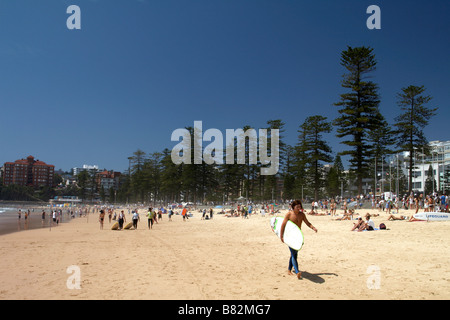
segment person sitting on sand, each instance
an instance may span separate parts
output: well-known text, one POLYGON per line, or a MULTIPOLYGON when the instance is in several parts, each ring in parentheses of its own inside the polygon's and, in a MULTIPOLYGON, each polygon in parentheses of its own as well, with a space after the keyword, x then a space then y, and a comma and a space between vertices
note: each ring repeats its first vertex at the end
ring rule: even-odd
POLYGON ((364 229, 364 225, 365 223, 361 217, 359 217, 357 222, 355 223, 354 224, 353 229, 352 227, 351 231, 360 230, 361 228, 364 229))
POLYGON ((370 219, 371 217, 371 216, 368 212, 365 217, 366 219, 365 223, 362 219, 363 218, 359 218, 358 222, 354 224, 354 226, 352 229, 353 232, 355 230, 359 232, 366 230, 369 231, 371 231, 375 230, 375 226, 374 222, 370 219))
POLYGON ((371 216, 368 212, 365 217, 367 221, 366 221, 365 225, 365 229, 369 231, 375 230, 375 226, 374 222, 370 219, 371 217, 371 216))

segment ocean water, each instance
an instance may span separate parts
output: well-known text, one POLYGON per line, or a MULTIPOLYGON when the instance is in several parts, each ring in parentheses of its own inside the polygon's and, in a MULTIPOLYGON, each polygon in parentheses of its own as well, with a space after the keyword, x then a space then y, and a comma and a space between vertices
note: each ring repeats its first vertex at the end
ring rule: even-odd
POLYGON ((18 219, 18 212, 19 208, 17 207, 6 206, 2 207, 0 205, 0 235, 6 234, 14 232, 21 232, 33 229, 42 228, 50 228, 50 223, 52 222, 50 210, 49 208, 45 209, 46 215, 44 220, 42 220, 42 208, 34 208, 34 213, 30 207, 31 212, 30 216, 25 220, 25 211, 30 208, 20 208, 22 212, 21 219, 18 219))

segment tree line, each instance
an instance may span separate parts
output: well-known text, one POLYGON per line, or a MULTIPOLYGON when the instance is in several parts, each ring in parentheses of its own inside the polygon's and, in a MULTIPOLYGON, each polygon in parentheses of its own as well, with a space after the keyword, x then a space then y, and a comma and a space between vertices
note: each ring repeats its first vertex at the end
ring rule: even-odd
MULTIPOLYGON (((271 176, 260 175, 261 164, 249 164, 248 157, 245 164, 205 164, 174 164, 171 159, 171 153, 169 149, 148 154, 139 149, 128 158, 130 164, 128 172, 122 175, 119 189, 108 194, 103 191, 102 197, 112 202, 147 202, 151 201, 178 202, 182 201, 203 202, 213 201, 217 203, 233 201, 244 198, 253 201, 267 201, 308 197, 317 200, 323 197, 333 197, 339 195, 349 180, 356 185, 358 194, 363 194, 363 179, 373 177, 376 166, 385 162, 386 156, 405 151, 412 155, 418 149, 429 155, 430 150, 427 139, 423 131, 431 119, 437 112, 438 108, 427 106, 433 98, 427 94, 424 86, 409 85, 401 88, 397 96, 398 115, 390 125, 379 109, 380 101, 379 87, 373 80, 377 64, 373 47, 349 47, 341 53, 340 64, 344 70, 341 83, 343 90, 334 106, 338 108, 339 116, 334 120, 322 115, 309 116, 298 128, 298 137, 295 145, 287 145, 284 140, 285 124, 281 119, 268 120, 266 129, 279 129, 279 159, 280 169, 277 175, 271 176), (335 155, 326 138, 334 127, 345 149, 335 155), (348 176, 344 176, 343 156, 347 157, 350 165, 348 176), (326 169, 325 165, 333 164, 326 169)), ((402 184, 401 190, 410 193, 412 189, 413 156, 410 156, 407 168, 410 174, 397 177, 402 184)), ((87 188, 89 178, 84 172, 79 178, 78 192, 83 198, 94 197, 95 192, 101 191, 87 188)), ((375 184, 371 190, 378 189, 375 184)), ((252 127, 245 126, 244 131, 252 127)), ((186 128, 192 133, 193 128, 186 128)))
MULTIPOLYGON (((400 152, 407 151, 412 156, 416 150, 422 150, 429 155, 430 149, 423 131, 439 108, 427 106, 433 97, 426 94, 424 86, 409 85, 401 88, 397 95, 398 115, 390 125, 379 109, 380 101, 379 86, 372 80, 377 64, 373 48, 363 46, 354 48, 349 46, 341 54, 340 63, 344 70, 341 83, 343 90, 338 101, 333 105, 338 108, 339 116, 331 120, 322 115, 309 116, 298 128, 298 139, 295 145, 287 145, 284 140, 285 123, 279 119, 267 121, 268 129, 280 129, 280 172, 274 176, 262 176, 258 173, 260 165, 242 165, 238 164, 218 165, 175 165, 171 162, 169 150, 148 155, 138 149, 130 159, 134 162, 121 194, 141 200, 149 199, 180 200, 197 202, 214 201, 218 202, 234 200, 240 197, 255 201, 264 201, 308 197, 315 199, 340 195, 341 189, 348 181, 354 181, 358 194, 363 194, 363 179, 373 177, 376 166, 385 162, 385 157, 400 152), (331 133, 333 127, 336 128, 336 135, 347 149, 334 156, 325 135, 331 133), (349 177, 345 177, 341 156, 347 156, 350 164, 349 177), (334 164, 325 171, 325 164, 334 164)), ((404 192, 412 192, 413 157, 410 155, 407 167, 409 171, 407 178, 401 172, 398 178, 404 192)), ((378 189, 374 185, 372 190, 378 189)))

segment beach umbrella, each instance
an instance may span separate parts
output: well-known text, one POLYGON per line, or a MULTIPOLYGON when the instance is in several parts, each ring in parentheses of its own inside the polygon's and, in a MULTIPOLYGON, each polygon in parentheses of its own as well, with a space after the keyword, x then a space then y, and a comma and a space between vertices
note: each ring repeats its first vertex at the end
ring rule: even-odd
POLYGON ((357 201, 354 201, 348 204, 349 209, 350 208, 358 206, 357 205, 357 201))

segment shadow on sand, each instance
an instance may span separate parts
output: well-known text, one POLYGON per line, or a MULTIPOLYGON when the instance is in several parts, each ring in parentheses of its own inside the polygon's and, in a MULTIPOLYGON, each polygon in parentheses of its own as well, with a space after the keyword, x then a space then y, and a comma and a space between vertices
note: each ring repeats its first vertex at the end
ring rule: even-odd
POLYGON ((303 279, 306 279, 312 282, 316 283, 321 284, 325 282, 325 279, 320 276, 339 276, 335 273, 319 273, 313 274, 306 271, 302 271, 302 275, 301 273, 303 279))

